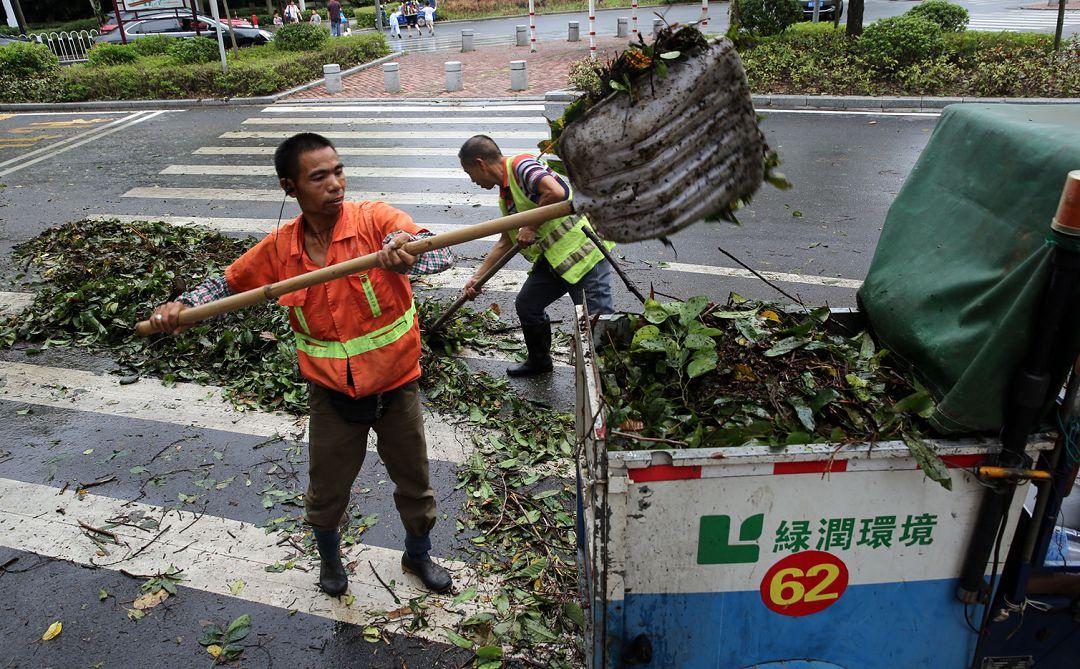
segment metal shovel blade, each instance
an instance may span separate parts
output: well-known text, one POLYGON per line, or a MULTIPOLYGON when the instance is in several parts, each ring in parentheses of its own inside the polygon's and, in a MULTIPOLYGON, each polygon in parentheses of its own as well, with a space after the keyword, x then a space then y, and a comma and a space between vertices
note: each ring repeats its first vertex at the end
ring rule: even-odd
POLYGON ((559 155, 567 169, 574 191, 575 210, 587 215, 591 224, 604 238, 622 243, 666 236, 696 222, 719 214, 739 199, 752 195, 763 182, 765 143, 757 123, 745 72, 733 43, 721 37, 685 61, 672 62, 665 77, 654 76, 635 84, 639 98, 635 103, 627 93, 612 93, 566 127, 559 140, 559 155))

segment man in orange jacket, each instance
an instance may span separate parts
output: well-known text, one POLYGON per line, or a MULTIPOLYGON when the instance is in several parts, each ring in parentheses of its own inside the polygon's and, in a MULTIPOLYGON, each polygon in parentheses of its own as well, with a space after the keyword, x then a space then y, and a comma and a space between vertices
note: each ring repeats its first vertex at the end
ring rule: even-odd
POLYGON ((285 140, 275 152, 275 167, 282 189, 299 203, 302 214, 266 237, 230 265, 224 273, 156 309, 153 318, 162 332, 182 332, 177 318, 184 309, 373 252, 379 253, 379 268, 284 295, 278 302, 289 309, 301 374, 310 382, 309 480, 305 498, 305 519, 313 528, 321 560, 319 584, 329 595, 342 595, 348 587, 347 575, 341 560, 339 527, 347 508, 351 487, 363 464, 369 430, 376 431, 378 452, 395 484, 394 500, 406 531, 402 570, 416 574, 428 589, 443 593, 453 585, 448 571, 430 559, 430 532, 435 522, 435 499, 429 483, 429 466, 418 391, 420 331, 408 275, 443 271, 454 261, 448 250, 431 251, 414 257, 400 248, 411 239, 432 235, 415 224, 407 214, 382 202, 346 202, 344 168, 333 145, 321 136, 305 132, 285 140))

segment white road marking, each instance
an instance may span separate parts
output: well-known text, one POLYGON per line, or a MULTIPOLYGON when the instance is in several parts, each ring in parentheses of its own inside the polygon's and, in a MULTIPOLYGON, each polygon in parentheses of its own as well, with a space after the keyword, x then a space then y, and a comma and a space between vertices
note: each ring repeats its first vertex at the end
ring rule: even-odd
POLYGON ((757 111, 766 117, 771 114, 808 114, 831 115, 853 115, 876 116, 920 117, 936 117, 940 116, 940 112, 897 112, 875 111, 841 110, 794 109, 776 109, 769 107, 765 107, 757 111))
MULTIPOLYGON (((1052 30, 1056 28, 1057 18, 1057 11, 1034 10, 1016 10, 990 14, 978 14, 971 17, 966 30, 983 31, 1037 31, 1052 30)), ((1063 23, 1066 27, 1080 25, 1080 11, 1066 11, 1063 23)))
MULTIPOLYGON (((477 134, 485 134, 495 139, 536 140, 547 139, 551 136, 548 131, 487 131, 483 128, 475 128, 467 130, 451 131, 340 131, 332 130, 319 133, 329 139, 382 139, 407 141, 437 139, 446 139, 465 140, 477 134)), ((218 136, 222 139, 285 139, 294 135, 294 131, 230 131, 218 136)))
MULTIPOLYGON (((760 271, 761 275, 772 281, 856 289, 863 285, 861 280, 809 275, 805 275, 767 271, 760 271)), ((757 279, 752 273, 745 269, 673 262, 663 267, 664 271, 685 272, 740 278, 757 279)))
MULTIPOLYGON (((344 171, 347 177, 364 178, 469 179, 468 175, 461 168, 412 168, 390 167, 369 167, 347 166, 344 171)), ((164 175, 204 175, 227 176, 256 176, 277 177, 273 165, 201 165, 179 164, 169 166, 158 173, 164 175)))
MULTIPOLYGON (((416 157, 450 156, 457 157, 459 149, 450 147, 353 147, 337 146, 336 150, 340 156, 416 157)), ((245 155, 272 156, 277 148, 273 146, 206 146, 195 150, 192 154, 201 155, 245 155)), ((529 148, 503 148, 505 155, 518 155, 524 153, 537 153, 536 147, 529 148)))
MULTIPOLYGON (((264 218, 215 217, 139 215, 92 214, 86 217, 91 220, 117 220, 127 223, 138 221, 162 221, 171 225, 196 225, 208 227, 223 232, 257 234, 269 233, 279 223, 276 219, 264 218)), ((463 225, 445 224, 428 224, 421 226, 432 232, 438 234, 460 229, 463 225)), ((476 241, 497 241, 500 236, 496 234, 484 237, 476 241)), ((282 218, 281 224, 288 222, 292 218, 282 218)), ((3 305, 3 301, 0 297, 0 309, 3 305)))
MULTIPOLYGON (((136 187, 124 193, 121 197, 134 198, 199 200, 252 201, 281 202, 283 192, 279 189, 247 189, 164 187, 136 187)), ((419 205, 497 207, 497 196, 492 196, 445 193, 403 193, 363 191, 370 199, 385 201, 394 205, 419 205)))
MULTIPOLYGON (((263 437, 279 436, 295 441, 305 441, 308 421, 280 413, 272 413, 254 410, 239 411, 226 399, 221 388, 190 383, 177 383, 168 387, 156 379, 142 378, 132 384, 120 386, 118 377, 74 369, 0 361, 0 400, 165 423, 179 426, 218 430, 263 437)), ((464 429, 442 420, 438 415, 425 410, 424 417, 430 459, 463 463, 471 451, 464 429)), ((373 450, 374 434, 368 447, 373 450)))
MULTIPOLYGON (((266 572, 266 567, 293 559, 296 551, 278 544, 280 537, 250 523, 184 510, 167 510, 159 506, 88 493, 80 499, 75 490, 62 493, 59 489, 0 477, 0 546, 56 559, 139 574, 159 574, 174 565, 185 574, 180 587, 360 625, 368 625, 374 611, 391 612, 402 607, 370 573, 372 567, 386 583, 395 582, 394 592, 403 603, 424 593, 415 578, 404 574, 400 566, 401 551, 364 544, 343 548, 343 562, 359 561, 347 591, 355 598, 350 607, 340 598, 331 598, 316 589, 318 568, 304 560, 299 565, 310 571, 288 569, 279 573, 266 572), (122 545, 107 545, 111 555, 100 556, 78 521, 97 528, 108 527, 110 519, 139 512, 156 520, 168 531, 149 533, 127 525, 110 527, 122 545), (234 594, 229 584, 242 581, 244 587, 234 594)), ((458 590, 475 583, 481 594, 470 604, 452 605, 452 595, 428 595, 430 627, 411 633, 434 641, 445 641, 441 627, 452 627, 462 616, 474 614, 496 591, 493 583, 480 583, 474 571, 463 562, 439 560, 453 575, 458 590)), ((394 631, 410 623, 412 616, 399 617, 389 630, 394 631)))
POLYGON ((0 315, 5 316, 10 316, 15 315, 21 312, 33 302, 34 294, 27 292, 20 292, 0 291, 0 315))
MULTIPOLYGON (((0 170, 0 176, 4 176, 77 147, 97 137, 103 136, 128 127, 152 116, 144 112, 135 112, 104 125, 95 127, 53 143, 19 155, 13 158, 0 162, 0 168, 8 168, 0 170)), ((154 116, 162 112, 155 112, 154 116)))
POLYGON ((437 125, 462 124, 537 125, 547 125, 547 119, 541 116, 518 117, 502 116, 467 117, 323 117, 258 117, 245 119, 242 123, 246 125, 338 125, 342 124, 357 125, 437 125))
MULTIPOLYGON (((413 282, 414 288, 423 289, 424 287, 445 289, 459 291, 463 289, 466 282, 475 272, 476 267, 466 267, 457 266, 437 274, 423 276, 413 282)), ((484 285, 484 292, 518 292, 528 275, 528 271, 518 270, 502 269, 484 285)))
POLYGON ((339 104, 274 105, 263 109, 262 113, 309 113, 342 112, 377 113, 389 112, 393 113, 412 112, 429 113, 433 112, 444 113, 465 113, 506 111, 517 112, 545 112, 544 104, 508 104, 492 105, 464 102, 459 103, 402 104, 367 104, 361 105, 339 104))

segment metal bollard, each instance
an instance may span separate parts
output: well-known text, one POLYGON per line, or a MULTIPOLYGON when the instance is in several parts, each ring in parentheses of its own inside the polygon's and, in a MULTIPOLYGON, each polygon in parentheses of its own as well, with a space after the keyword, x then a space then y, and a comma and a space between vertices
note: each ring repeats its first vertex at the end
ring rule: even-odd
POLYGON ((391 93, 397 93, 402 91, 399 67, 399 63, 395 62, 383 63, 384 85, 386 92, 391 93))
POLYGON ((332 93, 342 92, 342 77, 339 64, 327 64, 323 66, 325 88, 327 92, 332 93))
POLYGON ((516 46, 521 47, 529 45, 528 27, 524 25, 516 25, 516 46))
POLYGON ((574 21, 569 22, 568 37, 568 42, 576 42, 580 41, 580 31, 579 22, 574 21))
POLYGON ((658 18, 653 20, 653 34, 656 35, 664 28, 665 24, 664 20, 658 18))
POLYGON ((624 38, 628 37, 629 33, 629 19, 626 17, 619 17, 617 20, 617 38, 624 38))
POLYGON ((475 50, 474 41, 474 29, 463 29, 461 32, 461 52, 470 52, 475 50))
POLYGON ((446 92, 453 92, 463 90, 462 67, 461 61, 449 61, 444 63, 445 75, 446 92))
POLYGON ((528 89, 527 61, 523 60, 515 60, 510 62, 510 72, 511 90, 519 91, 528 89))

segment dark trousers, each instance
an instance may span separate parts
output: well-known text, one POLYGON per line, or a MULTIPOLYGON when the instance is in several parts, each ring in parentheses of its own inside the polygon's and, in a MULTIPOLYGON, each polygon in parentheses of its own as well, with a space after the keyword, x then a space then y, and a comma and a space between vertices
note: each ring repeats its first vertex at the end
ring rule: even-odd
POLYGON ((409 538, 424 538, 424 544, 436 518, 435 497, 429 481, 429 465, 417 382, 411 382, 398 390, 380 418, 372 425, 351 423, 342 418, 332 404, 329 390, 310 383, 309 482, 305 497, 305 514, 307 522, 316 530, 331 531, 337 529, 343 518, 349 501, 352 486, 362 466, 366 453, 369 430, 373 429, 377 437, 377 450, 395 486, 394 501, 409 538))
POLYGON ((542 256, 535 264, 514 301, 519 320, 523 326, 537 325, 549 322, 546 308, 564 295, 569 294, 574 304, 579 305, 586 299, 590 315, 601 315, 613 313, 613 301, 610 283, 611 268, 606 259, 597 264, 577 284, 570 284, 556 274, 546 259, 542 256))

